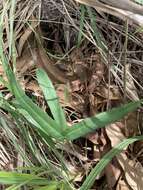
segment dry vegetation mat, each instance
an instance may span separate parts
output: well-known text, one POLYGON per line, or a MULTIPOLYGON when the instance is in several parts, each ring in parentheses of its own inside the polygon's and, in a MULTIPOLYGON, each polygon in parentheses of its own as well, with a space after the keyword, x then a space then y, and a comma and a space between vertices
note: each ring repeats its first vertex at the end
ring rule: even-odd
POLYGON ((93 189, 98 190, 106 189, 125 190, 141 190, 143 185, 143 111, 142 107, 143 89, 143 34, 142 30, 143 22, 143 8, 141 0, 132 1, 128 0, 115 1, 111 0, 106 1, 84 0, 1 0, 0 5, 0 117, 0 189, 14 190, 18 189, 39 190, 72 190, 76 189, 85 190, 93 189))

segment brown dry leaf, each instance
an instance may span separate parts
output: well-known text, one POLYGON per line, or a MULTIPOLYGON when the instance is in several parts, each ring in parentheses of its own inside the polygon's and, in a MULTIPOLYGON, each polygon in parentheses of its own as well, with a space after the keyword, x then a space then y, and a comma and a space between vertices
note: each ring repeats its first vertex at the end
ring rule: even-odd
POLYGON ((138 118, 138 113, 136 110, 135 112, 129 113, 127 117, 126 118, 126 122, 125 133, 124 133, 126 137, 131 137, 139 134, 139 130, 138 125, 139 127, 138 118))
POLYGON ((81 94, 76 93, 72 93, 72 106, 75 110, 79 112, 84 113, 85 109, 85 100, 83 95, 81 94))
POLYGON ((118 182, 116 189, 117 190, 130 190, 129 186, 126 184, 124 180, 120 179, 118 182))
POLYGON ((94 145, 98 145, 99 142, 98 141, 99 135, 96 131, 95 133, 91 133, 86 136, 87 139, 91 141, 94 145))
POLYGON ((77 48, 75 49, 71 52, 70 56, 72 67, 72 71, 74 76, 75 74, 79 80, 80 78, 80 82, 82 83, 86 81, 87 81, 88 77, 88 71, 87 73, 88 69, 87 64, 86 62, 81 48, 77 48))
POLYGON ((50 59, 50 57, 46 54, 45 50, 41 47, 40 47, 36 49, 37 59, 38 66, 44 69, 47 73, 51 80, 57 82, 57 83, 66 84, 70 81, 69 80, 65 73, 59 69, 54 65, 54 61, 50 59))
POLYGON ((121 99, 121 95, 118 87, 114 85, 110 85, 110 87, 106 87, 109 85, 104 85, 103 87, 103 85, 99 87, 98 86, 95 93, 101 97, 105 98, 103 99, 113 100, 117 100, 121 99))
POLYGON ((107 102, 107 100, 104 100, 102 97, 96 96, 92 94, 90 94, 89 97, 90 105, 90 109, 92 112, 90 113, 94 114, 99 110, 103 107, 101 106, 105 107, 104 106, 107 102))
POLYGON ((112 124, 108 126, 107 125, 106 131, 109 138, 111 142, 112 147, 113 147, 118 144, 127 137, 124 136, 124 131, 125 129, 124 124, 120 122, 115 122, 117 123, 112 124))
POLYGON ((143 165, 143 141, 136 141, 138 142, 134 143, 133 147, 131 147, 132 149, 133 154, 139 162, 143 165))
MULTIPOLYGON (((120 171, 119 165, 115 157, 114 159, 113 157, 112 161, 113 162, 111 162, 106 166, 104 170, 105 172, 106 177, 108 185, 109 188, 112 189, 113 189, 119 178, 121 174, 121 169, 120 171)), ((111 144, 106 132, 106 130, 102 130, 104 131, 101 134, 101 136, 100 140, 101 140, 103 144, 102 149, 100 148, 101 153, 101 157, 107 153, 111 148, 111 144)))
MULTIPOLYGON (((89 140, 95 144, 94 149, 94 159, 95 161, 100 160, 103 156, 104 155, 111 149, 111 145, 109 141, 108 137, 105 130, 101 130, 101 132, 100 134, 96 132, 88 135, 87 137, 88 139, 89 140)), ((120 171, 119 165, 116 160, 115 158, 114 158, 111 163, 110 163, 106 166, 104 170, 96 179, 100 179, 105 173, 107 181, 109 189, 113 189, 119 178, 121 174, 121 169, 120 171)))
POLYGON ((67 107, 66 106, 73 109, 74 110, 79 112, 83 112, 85 102, 83 96, 78 93, 74 92, 72 92, 72 88, 74 88, 67 84, 58 84, 56 88, 57 96, 58 94, 59 100, 60 102, 63 107, 67 107))
POLYGON ((64 161, 64 163, 70 172, 69 173, 69 177, 72 181, 77 182, 81 182, 84 175, 84 172, 82 168, 79 168, 74 165, 70 164, 72 163, 68 161, 64 161))
POLYGON ((37 56, 36 51, 35 51, 31 49, 31 50, 30 54, 27 50, 22 57, 18 58, 16 63, 16 67, 19 77, 23 76, 28 71, 34 68, 37 62, 37 56))
POLYGON ((18 48, 18 52, 19 56, 21 56, 23 48, 26 42, 33 31, 38 25, 39 24, 38 19, 36 22, 36 20, 30 23, 32 24, 27 28, 26 28, 21 36, 18 45, 19 43, 18 48))
POLYGON ((92 114, 94 114, 100 109, 102 109, 102 107, 106 106, 106 105, 109 100, 112 101, 117 101, 121 99, 121 97, 120 93, 119 88, 113 85, 108 89, 108 87, 104 84, 105 85, 101 85, 97 87, 96 86, 96 90, 93 94, 89 94, 90 110, 92 114))
MULTIPOLYGON (((141 190, 143 186, 143 169, 140 163, 135 161, 136 160, 130 160, 127 156, 124 151, 121 151, 123 152, 116 156, 116 157, 122 168, 124 172, 126 180, 128 184, 132 189, 137 190, 141 190)), ((120 122, 118 122, 110 125, 106 128, 107 134, 111 141, 112 147, 116 146, 118 144, 126 138, 122 132, 124 128, 124 124, 120 122)))
POLYGON ((43 68, 47 73, 53 82, 54 81, 62 83, 66 83, 65 84, 69 81, 68 80, 62 71, 55 66, 53 62, 48 56, 45 52, 43 48, 41 48, 36 49, 27 49, 22 57, 18 58, 17 61, 16 68, 17 66, 17 71, 19 72, 20 76, 23 76, 27 71, 32 69, 32 68, 36 66, 39 67, 43 68))
POLYGON ((82 85, 80 80, 78 79, 79 80, 75 80, 71 82, 71 86, 72 92, 76 92, 84 90, 83 89, 83 85, 82 85))
POLYGON ((74 64, 74 68, 73 75, 75 76, 79 79, 80 79, 81 84, 87 81, 88 81, 88 70, 86 66, 84 61, 79 61, 81 62, 77 62, 74 64))
POLYGON ((108 185, 109 188, 112 189, 114 188, 118 181, 121 175, 121 170, 120 170, 118 162, 114 159, 113 158, 112 162, 107 165, 105 169, 105 173, 108 185))
POLYGON ((26 84, 26 90, 30 90, 30 91, 34 92, 34 95, 39 96, 41 97, 42 95, 42 91, 40 87, 36 81, 34 80, 30 81, 30 82, 26 84))
POLYGON ((90 63, 91 61, 90 66, 91 64, 90 69, 91 74, 88 88, 90 93, 94 93, 92 92, 96 91, 96 87, 99 86, 99 85, 103 78, 104 74, 105 66, 102 62, 101 57, 101 55, 97 53, 96 55, 92 55, 91 58, 90 63))
POLYGON ((137 162, 134 160, 132 160, 128 159, 125 153, 121 153, 117 158, 119 162, 122 167, 123 171, 124 171, 126 180, 130 187, 135 190, 142 190, 143 184, 143 169, 142 165, 138 162, 137 162))
POLYGON ((71 61, 75 64, 81 61, 82 59, 83 61, 84 56, 82 52, 82 49, 80 48, 77 48, 73 49, 73 50, 70 55, 71 61))
MULTIPOLYGON (((109 138, 111 142, 112 147, 113 147, 118 144, 120 143, 118 142, 121 142, 124 138, 125 140, 125 137, 122 132, 124 126, 123 125, 121 122, 116 122, 118 123, 112 124, 106 128, 106 131, 109 138)), ((117 159, 118 161, 118 157, 117 155, 117 159)), ((115 173, 116 175, 116 171, 115 169, 115 173)))
POLYGON ((25 74, 30 74, 31 71, 36 67, 37 59, 36 51, 33 49, 30 50, 32 51, 29 51, 28 48, 20 58, 17 58, 16 65, 16 74, 20 84, 21 84, 22 88, 25 89, 25 88, 29 90, 30 90, 30 87, 33 92, 35 86, 34 84, 33 88, 31 84, 28 84, 28 78, 24 79, 25 74))
POLYGON ((63 107, 67 107, 65 106, 72 107, 71 101, 72 99, 71 94, 71 90, 69 86, 65 84, 58 84, 56 88, 56 92, 58 97, 59 97, 59 101, 62 106, 63 107))

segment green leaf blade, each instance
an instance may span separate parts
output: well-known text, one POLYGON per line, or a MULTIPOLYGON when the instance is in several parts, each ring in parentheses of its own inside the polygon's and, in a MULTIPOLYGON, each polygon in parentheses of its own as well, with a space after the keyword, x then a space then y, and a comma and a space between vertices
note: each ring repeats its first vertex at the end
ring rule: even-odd
POLYGON ((58 97, 55 90, 53 85, 50 79, 44 70, 40 69, 38 69, 37 72, 37 78, 40 86, 42 90, 48 105, 50 109, 55 121, 56 121, 59 126, 59 128, 61 132, 65 129, 67 128, 66 120, 65 115, 61 107, 59 102, 58 97))
POLYGON ((138 136, 134 137, 131 138, 127 139, 126 139, 122 142, 116 146, 103 157, 100 161, 92 170, 82 185, 80 189, 81 190, 89 190, 92 186, 93 185, 96 178, 102 171, 112 159, 112 158, 118 154, 125 148, 129 145, 137 141, 142 140, 143 140, 143 136, 138 136))
POLYGON ((42 177, 39 177, 35 175, 31 174, 26 174, 14 172, 7 172, 1 171, 0 174, 0 184, 13 185, 20 184, 26 182, 28 183, 26 184, 37 185, 47 185, 48 183, 47 179, 42 177))
POLYGON ((84 119, 84 120, 74 125, 66 130, 65 131, 64 135, 66 139, 71 140, 73 140, 86 135, 89 133, 90 133, 99 128, 105 127, 105 126, 110 124, 118 120, 119 120, 125 116, 125 115, 139 107, 142 101, 138 101, 136 102, 132 102, 124 105, 118 108, 113 108, 112 110, 105 112, 103 112, 93 117, 84 119))

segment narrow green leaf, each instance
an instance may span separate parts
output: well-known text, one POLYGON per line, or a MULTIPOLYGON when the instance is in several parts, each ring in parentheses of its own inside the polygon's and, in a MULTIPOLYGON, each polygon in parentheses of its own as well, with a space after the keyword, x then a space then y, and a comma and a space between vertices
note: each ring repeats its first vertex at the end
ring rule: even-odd
POLYGON ((27 174, 12 172, 8 172, 0 171, 0 184, 12 185, 19 184, 26 182, 28 183, 26 184, 35 185, 48 185, 48 182, 46 178, 36 176, 36 175, 31 174, 27 174))
POLYGON ((116 146, 103 157, 100 161, 92 170, 84 182, 80 189, 81 190, 89 190, 92 186, 93 185, 96 178, 102 171, 112 159, 115 156, 120 153, 123 149, 127 147, 128 145, 140 140, 143 140, 143 136, 135 136, 137 137, 133 137, 125 140, 116 146))
POLYGON ((97 26, 96 15, 94 14, 93 13, 91 8, 87 6, 86 5, 87 9, 87 13, 88 12, 91 23, 91 24, 93 31, 93 36, 95 37, 97 44, 97 46, 103 50, 103 53, 106 49, 107 51, 107 45, 106 47, 105 41, 102 35, 97 26))
POLYGON ((121 119, 122 118, 127 114, 130 112, 134 111, 135 109, 139 107, 142 101, 143 100, 129 103, 117 108, 113 108, 112 110, 105 112, 103 112, 93 117, 84 119, 84 120, 80 122, 65 130, 64 134, 66 139, 69 140, 73 140, 86 135, 87 134, 94 131, 95 130, 99 128, 105 127, 105 126, 110 124, 116 121, 121 119))
MULTIPOLYGON (((11 90, 11 91, 15 96, 17 100, 23 109, 28 112, 35 121, 39 124, 40 128, 40 130, 45 131, 50 136, 57 139, 63 139, 63 137, 60 132, 58 124, 44 112, 35 104, 33 103, 29 97, 25 95, 24 91, 22 90, 20 86, 17 82, 15 78, 14 74, 11 69, 9 65, 9 62, 3 51, 3 26, 4 14, 5 14, 4 12, 1 16, 0 23, 0 55, 2 64, 4 68, 4 70, 8 79, 11 90)), ((13 60, 15 60, 14 57, 13 60)), ((13 56, 15 56, 14 54, 13 56)), ((47 137, 48 139, 48 136, 47 137)))
MULTIPOLYGON (((9 67, 7 67, 7 75, 8 75, 10 80, 9 84, 10 84, 12 91, 12 92, 15 96, 17 100, 23 109, 28 112, 33 119, 34 120, 39 124, 40 128, 40 130, 45 131, 50 136, 58 139, 62 139, 63 138, 61 134, 60 133, 58 124, 44 112, 35 104, 33 103, 29 97, 25 95, 23 91, 17 82, 13 73, 9 67)), ((6 66, 7 62, 5 58, 4 58, 2 63, 6 66)))
POLYGON ((35 190, 57 190, 58 184, 57 182, 53 182, 53 185, 52 183, 47 186, 41 187, 34 189, 35 190))
POLYGON ((4 190, 16 190, 17 189, 17 185, 13 185, 9 187, 4 190))
POLYGON ((143 0, 135 0, 135 2, 140 4, 143 5, 143 0))
POLYGON ((40 69, 38 69, 37 72, 37 78, 40 86, 43 92, 48 105, 55 120, 59 126, 61 133, 66 127, 67 129, 66 118, 65 120, 65 115, 61 107, 58 99, 59 99, 57 95, 54 87, 50 79, 44 70, 40 69))
POLYGON ((60 135, 59 127, 55 121, 53 120, 44 112, 35 104, 32 102, 30 98, 26 96, 20 87, 17 83, 15 79, 13 77, 13 85, 11 85, 13 88, 13 93, 23 109, 33 118, 34 121, 38 123, 42 131, 44 131, 49 134, 49 136, 53 137, 54 138, 61 139, 63 138, 61 134, 60 135))
POLYGON ((80 23, 80 29, 78 34, 78 38, 77 47, 79 47, 81 43, 83 34, 81 31, 83 31, 84 26, 85 14, 85 6, 84 5, 80 5, 81 12, 80 23))

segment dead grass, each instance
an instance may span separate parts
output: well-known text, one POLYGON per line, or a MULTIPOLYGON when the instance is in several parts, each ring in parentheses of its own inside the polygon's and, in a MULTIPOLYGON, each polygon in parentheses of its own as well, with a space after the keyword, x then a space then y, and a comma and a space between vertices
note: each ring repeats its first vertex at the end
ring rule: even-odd
MULTIPOLYGON (((143 36, 142 32, 137 32, 137 25, 130 24, 108 14, 98 11, 97 13, 95 9, 85 7, 72 0, 48 0, 38 1, 30 0, 26 1, 19 0, 17 3, 15 17, 15 26, 14 31, 15 35, 17 62, 16 69, 16 73, 27 94, 33 98, 44 110, 48 111, 47 106, 43 99, 42 94, 35 80, 35 69, 37 66, 45 69, 55 85, 59 96, 60 101, 66 113, 69 125, 78 121, 84 117, 88 117, 100 112, 119 105, 126 100, 135 100, 143 98, 143 55, 143 46, 142 42, 143 36), (38 53, 42 45, 44 49, 41 57, 38 53), (37 44, 37 39, 40 39, 40 47, 38 42, 37 44), (70 86, 65 83, 70 81, 70 86)), ((68 144, 63 148, 59 146, 58 148, 64 151, 67 166, 74 175, 78 173, 77 177, 74 180, 76 187, 79 187, 88 171, 112 147, 113 140, 108 136, 105 130, 101 130, 84 138, 76 141, 72 144, 68 144)), ((122 176, 120 167, 124 168, 122 164, 118 165, 115 157, 114 163, 110 164, 95 182, 95 189, 111 188, 119 186, 118 182, 122 181, 121 176, 122 176), (111 176, 108 176, 111 169, 115 179, 111 181, 111 176), (105 183, 104 187, 100 185, 100 181, 105 183)), ((18 155, 12 153, 13 146, 9 144, 9 138, 1 138, 0 150, 3 157, 0 164, 2 169, 9 170, 15 167, 14 157, 18 158, 18 155)), ((137 126, 138 130, 134 130, 131 134, 128 128, 130 124, 125 126, 123 121, 120 125, 124 135, 127 137, 137 134, 142 134, 142 126, 138 118, 143 114, 139 110, 136 117, 128 116, 127 120, 134 118, 133 123, 137 126)), ((8 31, 9 24, 8 15, 5 19, 5 52, 8 52, 8 31)), ((7 100, 12 97, 6 91, 4 86, 0 86, 3 93, 7 96, 7 100)), ((21 140, 21 148, 25 149, 25 143, 21 140)), ((0 73, 3 74, 2 67, 0 73)), ((14 121, 10 122, 13 126, 14 121)), ((18 160, 16 166, 19 166, 18 160)), ((142 147, 142 143, 139 145, 142 147)))

